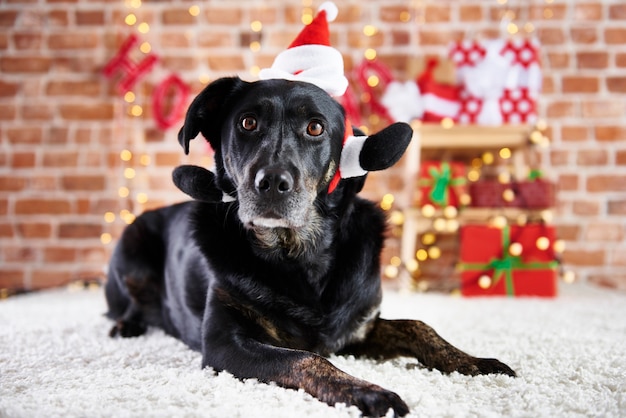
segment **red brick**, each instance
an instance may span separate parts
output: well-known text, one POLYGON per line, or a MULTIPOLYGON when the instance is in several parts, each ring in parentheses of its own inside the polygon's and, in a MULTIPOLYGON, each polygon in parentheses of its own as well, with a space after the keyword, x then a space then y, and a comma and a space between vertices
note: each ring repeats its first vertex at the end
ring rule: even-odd
POLYGON ((22 50, 29 50, 33 49, 36 50, 41 48, 42 46, 43 37, 41 33, 23 32, 20 32, 12 34, 12 39, 14 44, 17 49, 22 50))
POLYGON ((622 76, 608 76, 606 79, 607 87, 608 91, 614 93, 626 93, 626 77, 622 76))
POLYGON ((17 112, 16 106, 13 104, 0 104, 0 120, 13 120, 16 118, 17 112))
POLYGON ((63 80, 65 81, 55 80, 51 80, 46 86, 46 94, 56 96, 88 96, 92 97, 100 95, 102 90, 101 82, 96 80, 77 81, 63 80))
POLYGON ((592 52, 578 52, 576 55, 577 64, 577 68, 584 69, 605 69, 608 67, 609 57, 608 52, 602 51, 594 51, 592 52))
POLYGON ((624 238, 624 228, 621 224, 604 222, 590 222, 587 226, 583 239, 586 241, 593 242, 603 241, 618 242, 624 238))
POLYGON ((22 199, 17 201, 15 205, 15 213, 21 215, 46 214, 67 214, 71 212, 71 205, 68 200, 56 199, 35 199, 22 199))
POLYGON ((569 68, 571 59, 570 52, 548 51, 546 54, 548 67, 554 69, 569 68))
POLYGON ((562 45, 566 41, 566 37, 564 32, 562 28, 556 27, 543 27, 537 30, 537 34, 538 38, 542 45, 562 45))
POLYGON ((626 215, 626 199, 622 199, 624 200, 609 200, 608 202, 607 211, 609 215, 626 215))
POLYGON ((44 250, 44 261, 52 263, 67 262, 72 262, 76 261, 76 249, 73 247, 49 247, 44 250))
POLYGON ((0 270, 0 289, 9 289, 20 290, 24 288, 24 271, 20 269, 2 267, 0 270))
POLYGON ((446 5, 427 4, 424 8, 423 16, 426 23, 446 22, 450 21, 450 15, 451 13, 450 6, 446 5))
POLYGON ((616 164, 621 165, 626 165, 626 150, 622 151, 618 151, 616 154, 616 164))
POLYGON ((48 48, 55 50, 64 49, 69 49, 73 50, 80 49, 89 49, 98 47, 99 41, 99 36, 95 33, 83 32, 81 33, 71 33, 51 34, 48 38, 48 43, 47 41, 48 48))
POLYGON ((589 44, 597 42, 598 38, 597 27, 575 27, 570 29, 570 37, 573 42, 579 44, 589 44))
POLYGON ((18 15, 18 11, 16 10, 0 10, 0 27, 11 28, 9 27, 14 27, 18 15))
POLYGON ((555 101, 547 105, 546 113, 549 118, 554 118, 571 117, 577 115, 577 110, 578 104, 571 101, 555 101))
POLYGON ((608 151, 603 149, 591 149, 587 150, 582 150, 578 151, 577 160, 577 164, 581 166, 607 165, 608 161, 608 151))
POLYGON ((540 5, 534 5, 530 6, 530 16, 531 20, 551 20, 556 21, 563 20, 567 15, 568 10, 570 10, 570 6, 565 4, 558 4, 552 3, 544 6, 541 2, 540 5))
POLYGON ((78 161, 78 151, 64 151, 62 152, 47 152, 43 157, 43 167, 73 167, 77 165, 78 161))
POLYGON ((35 120, 44 121, 53 119, 53 110, 52 106, 44 104, 36 104, 32 105, 30 104, 22 107, 21 112, 23 120, 35 120))
POLYGON ((562 80, 562 89, 563 93, 595 93, 599 91, 599 80, 597 77, 579 76, 564 76, 562 80))
POLYGON ((626 191, 626 175, 592 175, 588 177, 586 187, 587 191, 592 192, 606 192, 619 191, 623 192, 626 191))
POLYGON ((189 48, 190 44, 190 40, 185 33, 179 32, 163 32, 160 37, 160 43, 161 47, 166 48, 174 48, 178 49, 183 48, 189 48))
POLYGON ((81 26, 92 25, 103 25, 105 22, 105 18, 104 11, 100 10, 80 10, 76 12, 75 16, 76 20, 76 24, 81 26))
POLYGON ((566 150, 551 150, 550 153, 550 161, 552 166, 561 166, 568 165, 569 163, 569 158, 570 152, 566 150))
POLYGON ((217 71, 232 71, 241 70, 245 69, 243 58, 240 54, 230 55, 223 54, 225 55, 213 56, 208 57, 208 64, 211 69, 217 71))
POLYGON ((27 184, 27 180, 24 178, 13 176, 0 176, 0 191, 14 191, 12 192, 23 190, 27 184))
POLYGON ((559 190, 564 191, 570 191, 574 190, 574 191, 579 189, 579 179, 578 175, 574 174, 560 174, 558 180, 559 190))
POLYGON ((619 118, 626 114, 626 102, 622 98, 616 97, 615 99, 599 100, 583 100, 582 105, 582 117, 596 119, 604 118, 619 118))
POLYGON ((16 227, 18 235, 24 238, 48 238, 51 236, 52 226, 48 223, 31 223, 19 222, 16 227))
POLYGON ((589 139, 589 128, 585 126, 570 126, 566 125, 561 127, 561 141, 584 141, 589 139))
POLYGON ((617 4, 613 5, 609 5, 609 17, 610 19, 619 20, 625 20, 626 18, 626 5, 624 4, 617 4))
POLYGON ((615 55, 615 61, 616 65, 618 68, 622 68, 626 67, 626 53, 621 53, 617 52, 615 55))
POLYGON ((598 215, 600 212, 600 205, 598 201, 589 201, 575 200, 572 206, 572 210, 575 215, 587 216, 598 215))
POLYGON ((10 128, 6 130, 6 135, 10 143, 15 144, 38 144, 42 143, 43 139, 43 133, 42 128, 38 127, 21 127, 17 128, 10 128))
POLYGON ((475 5, 459 5, 459 17, 462 22, 467 21, 482 21, 484 14, 481 6, 475 5))
POLYGON ((604 35, 605 43, 610 45, 619 44, 626 44, 626 28, 605 28, 604 35))
POLYGON ((605 142, 618 141, 622 141, 626 139, 626 126, 620 126, 612 125, 606 126, 602 125, 594 126, 594 133, 596 140, 605 142))
POLYGON ((242 22, 242 9, 239 7, 223 7, 215 6, 206 9, 205 15, 208 23, 223 25, 236 25, 242 22))
POLYGON ((79 239, 90 238, 99 238, 102 233, 102 224, 71 223, 63 223, 59 225, 59 238, 75 238, 79 239))
POLYGON ((48 269, 42 270, 38 269, 32 272, 30 283, 30 290, 34 291, 54 287, 58 287, 67 285, 76 279, 76 275, 73 271, 67 270, 62 270, 48 269))
POLYGON ((190 14, 188 8, 183 9, 173 8, 168 8, 163 11, 161 16, 161 20, 163 24, 168 25, 187 25, 195 23, 198 18, 190 14))
POLYGON ((111 120, 114 115, 114 106, 110 103, 100 103, 98 104, 62 104, 59 108, 62 118, 69 120, 111 120))
POLYGON ((6 82, 0 79, 0 97, 10 97, 14 96, 19 92, 20 88, 20 84, 18 83, 10 82, 6 82))
POLYGON ((14 234, 13 225, 9 223, 0 223, 0 237, 3 238, 13 238, 14 234))
POLYGON ((62 177, 62 185, 65 190, 72 191, 83 190, 96 191, 105 189, 106 181, 105 177, 102 175, 67 175, 62 177))
POLYGON ((46 22, 52 27, 61 27, 66 28, 69 24, 69 15, 67 10, 51 10, 47 15, 46 22))
POLYGON ((234 47, 236 43, 235 39, 231 33, 227 31, 222 31, 216 28, 215 30, 203 32, 199 35, 196 41, 199 46, 207 48, 208 47, 234 47))
POLYGON ((594 21, 601 20, 602 16, 602 4, 593 2, 588 3, 578 4, 574 4, 574 12, 573 16, 575 20, 583 21, 587 21, 591 20, 594 21))
POLYGON ((2 248, 2 256, 4 261, 8 262, 23 263, 27 263, 36 261, 38 257, 38 251, 34 248, 30 247, 18 246, 6 246, 2 248))
POLYGON ((24 57, 16 57, 6 56, 0 58, 0 68, 2 72, 11 73, 46 73, 50 71, 52 62, 50 58, 38 56, 24 57))
POLYGON ((451 42, 462 38, 461 32, 453 30, 443 30, 421 29, 419 32, 419 41, 421 45, 425 45, 430 46, 434 45, 445 46, 451 42))
POLYGON ((605 259, 606 259, 604 250, 582 249, 578 249, 574 250, 566 249, 563 254, 563 262, 565 265, 582 266, 601 266, 605 263, 605 259))

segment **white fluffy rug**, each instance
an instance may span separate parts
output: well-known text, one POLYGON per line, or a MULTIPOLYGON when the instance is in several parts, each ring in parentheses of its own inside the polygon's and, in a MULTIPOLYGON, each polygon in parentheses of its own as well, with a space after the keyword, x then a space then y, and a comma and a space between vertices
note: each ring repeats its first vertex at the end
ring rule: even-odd
MULTIPOLYGON (((574 285, 563 287, 561 296, 553 300, 529 299, 465 299, 436 294, 402 294, 386 292, 383 315, 389 318, 419 318, 432 325, 444 338, 475 355, 499 358, 517 371, 519 378, 496 376, 465 377, 456 373, 448 376, 421 368, 411 358, 384 362, 336 357, 330 359, 340 368, 397 392, 411 408, 411 416, 448 417, 626 417, 626 294, 574 285)), ((356 417, 360 412, 354 407, 329 407, 301 391, 286 390, 252 380, 241 382, 227 373, 214 374, 209 370, 200 370, 200 355, 157 329, 134 339, 111 339, 106 335, 112 323, 100 315, 106 310, 102 289, 88 291, 57 290, 15 297, 0 302, 0 417, 356 417)))

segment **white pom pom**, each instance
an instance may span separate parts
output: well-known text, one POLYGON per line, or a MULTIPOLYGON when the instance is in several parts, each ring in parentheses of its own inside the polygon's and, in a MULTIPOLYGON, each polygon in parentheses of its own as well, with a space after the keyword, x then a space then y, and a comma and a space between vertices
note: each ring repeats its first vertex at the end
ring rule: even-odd
POLYGON ((328 1, 321 4, 318 9, 318 13, 322 11, 323 9, 326 13, 326 18, 328 22, 331 22, 335 20, 338 14, 338 9, 336 5, 332 2, 328 1))

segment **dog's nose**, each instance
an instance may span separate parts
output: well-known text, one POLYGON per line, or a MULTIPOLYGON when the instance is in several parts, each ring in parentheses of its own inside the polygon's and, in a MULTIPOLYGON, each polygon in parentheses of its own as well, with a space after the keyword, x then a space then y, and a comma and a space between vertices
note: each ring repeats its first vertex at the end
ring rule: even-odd
POLYGON ((290 193, 292 191, 294 184, 293 176, 286 170, 275 168, 268 168, 266 169, 262 169, 258 171, 255 177, 255 185, 256 189, 259 193, 275 195, 282 195, 290 193))

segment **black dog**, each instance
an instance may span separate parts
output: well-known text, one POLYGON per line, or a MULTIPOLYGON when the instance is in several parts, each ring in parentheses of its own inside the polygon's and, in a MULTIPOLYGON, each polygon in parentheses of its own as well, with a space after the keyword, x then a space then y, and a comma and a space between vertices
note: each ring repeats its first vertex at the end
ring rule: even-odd
MULTIPOLYGON (((340 353, 378 357, 413 356, 429 368, 472 375, 498 373, 514 376, 513 370, 497 360, 472 357, 449 344, 423 322, 403 320, 390 321, 379 318, 381 288, 379 259, 386 225, 384 214, 372 203, 357 197, 366 176, 342 179, 331 194, 328 188, 339 166, 345 127, 343 108, 324 91, 308 83, 273 80, 250 83, 234 78, 216 80, 198 95, 190 107, 178 139, 188 152, 189 141, 201 133, 215 149, 216 175, 199 168, 183 167, 175 172, 175 183, 194 197, 206 200, 220 200, 223 193, 236 199, 230 202, 189 202, 145 213, 126 229, 112 257, 106 291, 109 308, 108 316, 117 322, 110 334, 125 337, 141 335, 150 326, 157 326, 202 353, 202 366, 211 366, 215 371, 226 370, 240 378, 253 378, 291 388, 301 388, 330 405, 341 403, 356 405, 365 415, 384 415, 391 407, 398 416, 408 414, 408 408, 397 394, 347 374, 334 367, 324 356, 340 353)), ((406 124, 396 124, 369 138, 360 163, 370 170, 392 165, 400 157, 412 135, 406 124), (385 157, 383 137, 399 138, 401 151, 385 157), (376 155, 388 160, 376 166, 376 155)))

